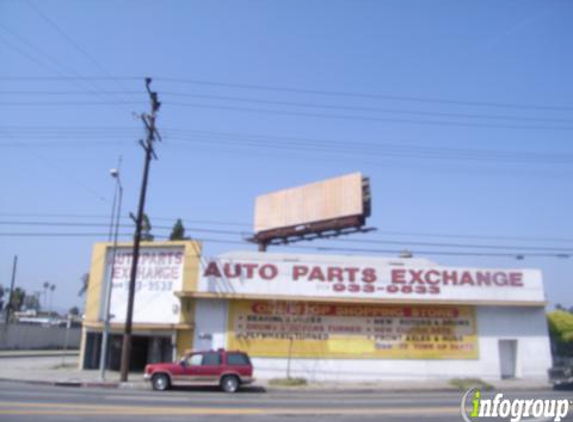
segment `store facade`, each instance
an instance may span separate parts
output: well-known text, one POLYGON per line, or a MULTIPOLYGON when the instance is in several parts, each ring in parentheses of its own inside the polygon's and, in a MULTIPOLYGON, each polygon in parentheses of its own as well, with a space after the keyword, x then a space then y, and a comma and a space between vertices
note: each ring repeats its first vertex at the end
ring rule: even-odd
MULTIPOLYGON (((192 299, 179 299, 175 294, 195 290, 200 270, 201 245, 197 242, 185 241, 173 242, 142 242, 135 288, 135 297, 133 315, 133 333, 131 363, 130 370, 142 370, 146 363, 174 360, 180 351, 191 348, 193 332, 194 304, 192 299)), ((93 248, 86 301, 80 353, 80 367, 86 369, 94 369, 99 367, 106 301, 109 301, 110 324, 111 328, 108 352, 107 366, 112 369, 119 369, 123 334, 127 312, 128 289, 132 259, 132 245, 128 244, 96 243, 93 248), (107 288, 111 287, 111 295, 107 288)))
MULTIPOLYGON (((156 291, 143 280, 136 295, 135 332, 148 333, 154 323, 156 337, 170 338, 170 352, 174 360, 188 349, 242 349, 250 354, 259 378, 301 376, 311 380, 416 380, 459 377, 544 379, 551 360, 545 312, 545 300, 541 273, 537 270, 457 268, 439 266, 425 259, 392 259, 371 257, 240 252, 224 254, 215 258, 198 258, 200 245, 187 241, 174 246, 168 244, 149 244, 143 249, 157 256, 169 248, 178 247, 181 259, 172 262, 179 270, 150 270, 150 276, 163 277, 169 274, 175 277, 165 290, 156 291)), ((121 272, 115 271, 111 313, 119 315, 126 297, 121 292, 121 272)), ((96 310, 98 300, 92 300, 92 318, 84 328, 86 343, 101 331, 96 310)), ((147 360, 159 358, 148 344, 147 360)), ((82 353, 84 363, 90 354, 85 346, 82 353)), ((118 330, 122 320, 113 319, 118 330)))
POLYGON ((204 263, 197 292, 181 295, 196 299, 194 346, 201 348, 224 347, 249 351, 260 377, 301 376, 315 380, 447 379, 459 377, 544 379, 551 364, 542 278, 539 270, 508 270, 442 267, 423 259, 391 259, 348 256, 306 255, 263 253, 230 253, 204 263))

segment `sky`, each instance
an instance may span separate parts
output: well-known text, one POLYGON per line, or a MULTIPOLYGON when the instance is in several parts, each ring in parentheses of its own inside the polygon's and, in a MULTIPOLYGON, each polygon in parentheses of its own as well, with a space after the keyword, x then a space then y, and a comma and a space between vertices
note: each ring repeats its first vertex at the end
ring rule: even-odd
POLYGON ((122 239, 128 239, 135 230, 127 215, 136 212, 144 154, 137 141, 145 135, 139 116, 150 108, 143 78, 150 77, 162 103, 156 123, 164 141, 156 144, 157 160, 152 162, 146 208, 156 237, 168 236, 175 219, 183 218, 189 235, 205 240, 205 255, 256 248, 240 241, 252 231, 254 199, 260 194, 357 171, 370 177, 373 199, 370 234, 270 250, 315 253, 318 246, 342 249, 320 252, 396 256, 405 249, 443 265, 498 268, 541 268, 549 303, 572 306, 573 235, 571 190, 573 155, 573 56, 573 3, 565 0, 388 0, 236 1, 131 0, 0 0, 0 152, 0 285, 9 285, 14 255, 19 257, 16 284, 30 292, 41 291, 45 280, 56 285, 52 306, 61 311, 84 304, 78 293, 81 275, 89 270, 92 244, 107 239, 116 181, 108 174, 121 157, 122 205, 122 239))

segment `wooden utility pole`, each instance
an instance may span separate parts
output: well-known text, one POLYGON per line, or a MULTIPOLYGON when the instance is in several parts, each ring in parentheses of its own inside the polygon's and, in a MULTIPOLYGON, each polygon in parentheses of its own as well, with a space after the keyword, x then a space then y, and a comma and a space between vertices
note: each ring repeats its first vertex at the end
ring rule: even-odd
POLYGON ((125 383, 128 379, 128 375, 130 363, 132 340, 132 323, 135 291, 142 227, 149 172, 150 162, 152 158, 157 159, 153 147, 156 138, 161 139, 155 127, 156 115, 161 105, 156 92, 152 92, 150 88, 151 78, 146 78, 146 86, 151 102, 151 114, 143 114, 141 117, 146 129, 147 137, 145 142, 139 141, 145 152, 145 156, 143 176, 139 199, 138 212, 136 220, 136 229, 134 239, 133 254, 129 285, 128 296, 127 310, 123 340, 120 372, 121 370, 120 380, 125 383))

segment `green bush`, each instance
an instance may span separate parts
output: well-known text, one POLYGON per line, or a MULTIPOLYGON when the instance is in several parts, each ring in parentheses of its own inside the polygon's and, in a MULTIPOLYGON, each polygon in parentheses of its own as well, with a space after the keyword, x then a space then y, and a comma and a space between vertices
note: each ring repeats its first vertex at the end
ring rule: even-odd
POLYGON ((548 313, 549 328, 551 335, 561 342, 573 342, 573 314, 565 311, 557 310, 552 312, 548 313))
POLYGON ((307 380, 304 378, 276 378, 269 380, 269 385, 276 386, 302 386, 307 385, 307 380))
POLYGON ((493 390, 494 388, 492 385, 480 379, 476 378, 454 378, 449 381, 450 385, 451 385, 457 388, 461 391, 466 391, 470 389, 475 388, 482 390, 493 390))

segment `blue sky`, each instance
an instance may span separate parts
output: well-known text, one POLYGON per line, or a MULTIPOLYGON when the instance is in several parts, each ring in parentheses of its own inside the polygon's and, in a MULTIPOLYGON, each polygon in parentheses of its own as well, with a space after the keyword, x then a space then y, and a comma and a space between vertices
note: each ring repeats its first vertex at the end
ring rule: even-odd
MULTIPOLYGON (((170 226, 180 216, 189 228, 249 232, 255 195, 359 170, 370 176, 373 189, 373 215, 369 222, 379 232, 354 238, 398 242, 394 244, 323 242, 324 246, 437 252, 507 252, 492 246, 519 246, 508 251, 526 254, 524 261, 510 257, 422 254, 444 265, 499 267, 530 267, 543 269, 549 302, 573 305, 571 284, 572 259, 526 256, 527 248, 557 248, 550 253, 573 251, 571 182, 573 157, 572 50, 571 2, 559 0, 436 1, 137 1, 1 0, 0 5, 0 147, 2 151, 0 221, 0 285, 9 283, 13 254, 19 254, 18 284, 30 291, 39 290, 46 279, 57 284, 56 306, 63 309, 83 303, 77 296, 80 275, 88 270, 92 242, 105 239, 115 185, 108 172, 122 155, 122 179, 125 187, 124 214, 136 210, 143 156, 136 141, 143 136, 142 124, 132 114, 149 110, 142 77, 150 75, 163 103, 157 122, 165 141, 157 146, 159 160, 152 163, 147 212, 154 226, 170 226), (420 246, 415 242, 482 245, 488 248, 420 246), (37 233, 103 233, 99 236, 52 237, 37 233), (102 225, 63 227, 61 223, 102 225), (10 233, 31 233, 35 236, 6 236, 10 233)), ((252 246, 206 242, 207 255, 252 246)), ((188 231, 197 237, 239 241, 240 233, 223 234, 188 231)), ((155 228, 155 235, 167 235, 170 230, 155 228)), ((124 234, 133 231, 127 219, 124 234)))

